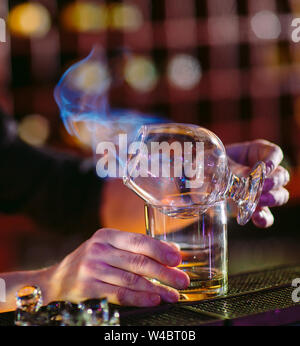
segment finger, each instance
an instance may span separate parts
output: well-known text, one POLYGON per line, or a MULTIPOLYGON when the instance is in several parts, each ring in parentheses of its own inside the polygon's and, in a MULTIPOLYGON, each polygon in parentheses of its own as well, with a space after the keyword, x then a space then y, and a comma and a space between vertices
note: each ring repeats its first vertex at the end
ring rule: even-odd
POLYGON ((289 172, 284 168, 282 166, 278 166, 274 171, 269 177, 265 179, 264 185, 263 188, 263 192, 267 192, 273 189, 275 190, 280 188, 280 187, 284 186, 289 182, 290 178, 289 172))
POLYGON ((179 294, 176 290, 166 286, 155 284, 148 280, 143 277, 125 270, 122 270, 111 266, 105 263, 94 261, 89 264, 89 268, 90 274, 94 276, 98 280, 110 284, 117 286, 128 288, 137 291, 141 291, 158 294, 164 301, 171 303, 177 302, 179 298, 179 294))
POLYGON ((254 165, 257 161, 261 161, 265 162, 266 166, 266 175, 269 176, 279 165, 283 158, 283 153, 280 147, 273 143, 269 142, 265 140, 255 140, 249 148, 248 157, 248 161, 250 166, 254 165))
POLYGON ((271 226, 274 222, 274 218, 271 212, 268 207, 265 207, 261 208, 257 208, 255 212, 253 213, 252 217, 252 221, 256 227, 262 228, 266 228, 271 226))
POLYGON ((262 207, 266 206, 269 207, 280 206, 288 202, 289 196, 289 192, 283 187, 276 190, 271 190, 268 192, 262 194, 259 201, 258 206, 262 207))
POLYGON ((151 293, 147 292, 137 291, 123 287, 114 286, 100 281, 96 280, 90 284, 90 290, 89 297, 107 297, 108 301, 114 304, 124 305, 128 306, 147 307, 155 306, 159 304, 161 300, 159 295, 155 293, 151 293))
POLYGON ((228 156, 228 163, 231 170, 235 175, 240 176, 247 177, 251 169, 250 167, 243 165, 234 161, 230 158, 228 156))
POLYGON ((185 289, 189 284, 189 278, 187 274, 178 269, 165 266, 146 256, 139 254, 117 249, 108 244, 94 243, 93 246, 94 250, 92 251, 94 260, 98 259, 101 254, 101 262, 104 262, 116 268, 122 269, 133 273, 147 277, 156 279, 166 284, 166 285, 174 287, 178 289, 185 289))
POLYGON ((228 156, 238 163, 247 166, 252 167, 256 162, 261 161, 265 162, 267 172, 267 176, 279 165, 283 158, 283 154, 281 148, 275 144, 265 140, 259 139, 254 141, 248 142, 238 143, 231 145, 227 146, 226 149, 228 156))
POLYGON ((174 248, 176 251, 180 251, 180 245, 176 244, 178 243, 173 242, 169 242, 162 240, 161 241, 161 242, 166 243, 170 246, 174 248))
POLYGON ((166 265, 175 267, 181 263, 181 257, 180 252, 166 242, 162 242, 158 240, 142 234, 132 233, 109 229, 103 229, 95 233, 95 237, 110 244, 114 247, 123 250, 138 254, 142 254, 151 258, 161 263, 166 265))

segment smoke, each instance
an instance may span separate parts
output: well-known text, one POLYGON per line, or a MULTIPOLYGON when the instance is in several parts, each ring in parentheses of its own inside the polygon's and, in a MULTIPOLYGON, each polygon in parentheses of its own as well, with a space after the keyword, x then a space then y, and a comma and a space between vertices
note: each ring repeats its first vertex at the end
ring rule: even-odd
POLYGON ((97 145, 100 141, 108 141, 118 144, 118 138, 119 134, 126 134, 129 142, 134 139, 140 127, 145 124, 161 122, 167 122, 159 117, 140 113, 136 111, 128 109, 114 109, 110 107, 108 94, 113 82, 109 67, 103 50, 99 47, 95 47, 86 58, 71 66, 63 75, 55 89, 54 96, 60 110, 61 117, 68 132, 72 135, 77 136, 81 141, 86 141, 87 132, 89 134, 90 144, 94 151, 97 145))

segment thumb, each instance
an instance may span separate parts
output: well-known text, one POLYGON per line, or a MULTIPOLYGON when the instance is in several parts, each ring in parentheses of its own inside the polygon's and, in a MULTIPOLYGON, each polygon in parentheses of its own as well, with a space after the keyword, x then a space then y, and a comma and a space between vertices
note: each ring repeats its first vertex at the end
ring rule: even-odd
POLYGON ((230 169, 235 175, 240 176, 247 177, 251 169, 252 168, 241 164, 234 161, 228 157, 228 164, 230 169))

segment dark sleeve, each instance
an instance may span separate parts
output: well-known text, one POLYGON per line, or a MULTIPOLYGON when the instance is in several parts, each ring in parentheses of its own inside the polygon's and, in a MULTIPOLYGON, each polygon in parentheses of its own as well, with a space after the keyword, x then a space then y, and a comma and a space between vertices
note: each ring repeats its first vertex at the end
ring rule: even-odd
POLYGON ((75 157, 45 150, 34 148, 21 141, 18 137, 15 122, 9 117, 0 113, 0 212, 7 213, 24 213, 31 217, 34 221, 42 226, 66 233, 79 232, 89 234, 93 233, 99 226, 99 214, 98 210, 102 184, 100 179, 96 175, 95 168, 92 162, 75 157))

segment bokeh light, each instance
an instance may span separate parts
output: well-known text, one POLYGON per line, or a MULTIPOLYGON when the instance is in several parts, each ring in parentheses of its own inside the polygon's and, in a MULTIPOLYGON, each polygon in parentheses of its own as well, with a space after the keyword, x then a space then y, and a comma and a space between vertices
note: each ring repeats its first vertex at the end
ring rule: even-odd
POLYGON ((124 73, 126 82, 133 88, 141 92, 148 92, 154 89, 157 83, 158 77, 156 69, 151 59, 147 57, 141 56, 134 56, 129 58, 125 65, 124 73))
POLYGON ((276 14, 270 11, 264 10, 257 13, 252 17, 251 22, 251 27, 257 38, 267 40, 276 39, 280 36, 281 32, 281 24, 279 19, 276 15, 276 14))
POLYGON ((93 93, 97 94, 101 92, 105 92, 108 88, 110 84, 111 79, 110 78, 109 72, 107 68, 104 64, 99 61, 87 61, 80 65, 79 64, 77 69, 74 69, 72 76, 72 87, 87 93, 93 93))
POLYGON ((86 32, 101 31, 107 27, 108 15, 107 11, 106 6, 97 4, 92 2, 83 2, 79 3, 73 3, 64 8, 62 12, 61 18, 64 26, 69 30, 79 32, 86 32))
POLYGON ((93 2, 79 2, 77 3, 73 3, 65 7, 61 16, 63 24, 68 30, 79 32, 95 32, 107 29, 108 28, 116 30, 135 31, 139 29, 143 22, 143 17, 141 12, 138 7, 130 4, 114 3, 116 4, 105 5, 97 4, 93 2))
POLYGON ((119 30, 130 31, 134 31, 138 30, 141 26, 143 22, 143 17, 140 11, 137 6, 127 4, 123 4, 119 3, 120 4, 115 4, 111 5, 110 10, 110 20, 111 20, 110 24, 111 28, 119 30))
POLYGON ((190 55, 186 54, 178 54, 171 59, 168 65, 167 73, 170 83, 174 85, 179 88, 187 90, 194 88, 199 82, 202 76, 202 72, 200 64, 198 60, 194 57, 190 55))
POLYGON ((60 135, 62 139, 67 146, 73 147, 87 153, 91 153, 92 151, 92 137, 91 132, 86 126, 82 125, 83 124, 79 122, 77 123, 76 124, 76 130, 78 134, 78 136, 71 136, 69 135, 62 123, 59 129, 60 135))
POLYGON ((18 127, 19 136, 22 140, 31 145, 40 147, 44 145, 48 138, 50 133, 49 123, 47 119, 37 114, 33 114, 27 116, 23 118, 18 127))
POLYGON ((41 37, 47 34, 51 27, 51 18, 48 10, 42 5, 38 3, 33 3, 32 2, 18 5, 13 8, 9 14, 8 19, 8 24, 11 32, 14 34, 27 37, 41 37))

